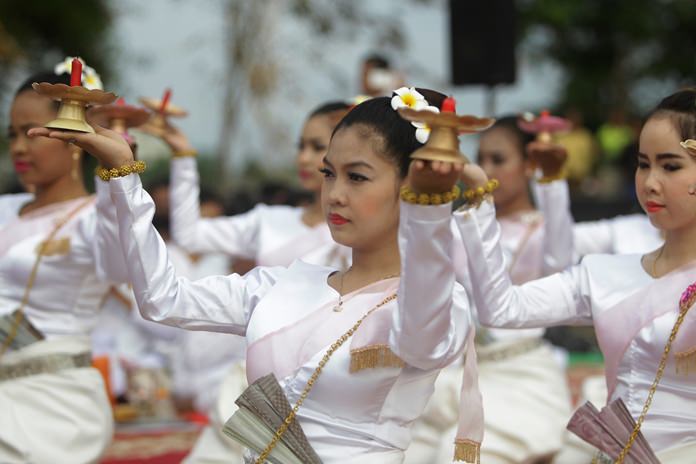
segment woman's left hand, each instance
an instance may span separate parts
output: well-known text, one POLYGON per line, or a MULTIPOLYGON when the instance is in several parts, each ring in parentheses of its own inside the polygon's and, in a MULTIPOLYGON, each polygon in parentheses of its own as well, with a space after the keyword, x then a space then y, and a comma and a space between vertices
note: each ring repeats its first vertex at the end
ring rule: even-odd
POLYGON ((434 194, 444 193, 450 191, 459 179, 463 167, 463 163, 457 163, 438 161, 432 161, 414 160, 410 165, 407 180, 407 184, 411 190, 417 193, 434 194))
POLYGON ((93 124, 96 133, 86 133, 53 129, 42 127, 30 129, 27 133, 30 137, 47 137, 71 143, 81 148, 98 159, 101 165, 106 168, 117 168, 134 163, 134 155, 129 145, 119 133, 93 124))

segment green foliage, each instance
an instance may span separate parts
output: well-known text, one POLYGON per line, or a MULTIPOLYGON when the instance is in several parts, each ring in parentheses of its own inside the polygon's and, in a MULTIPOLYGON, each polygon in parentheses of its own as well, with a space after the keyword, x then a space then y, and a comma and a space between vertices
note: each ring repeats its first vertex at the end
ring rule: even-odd
POLYGON ((19 62, 24 61, 32 71, 53 65, 66 55, 80 55, 104 77, 108 77, 112 70, 110 66, 108 35, 113 16, 106 0, 52 0, 48 1, 2 0, 0 4, 0 72, 5 73, 19 62), (46 59, 54 60, 47 64, 46 59))
POLYGON ((562 67, 566 74, 565 83, 559 103, 563 107, 574 106, 582 110, 591 121, 602 121, 612 108, 644 111, 665 93, 675 90, 675 86, 693 81, 696 71, 696 11, 693 0, 520 0, 518 4, 522 38, 527 38, 535 56, 550 59, 562 67))

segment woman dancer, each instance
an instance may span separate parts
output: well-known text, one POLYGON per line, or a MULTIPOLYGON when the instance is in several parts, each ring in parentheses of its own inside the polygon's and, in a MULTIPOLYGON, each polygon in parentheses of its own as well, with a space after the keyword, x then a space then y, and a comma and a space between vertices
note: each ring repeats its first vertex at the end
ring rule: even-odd
MULTIPOLYGON (((542 340, 544 329, 478 329, 477 334, 477 349, 479 365, 479 381, 484 403, 485 434, 481 452, 483 463, 526 463, 545 462, 561 448, 563 434, 570 414, 570 399, 565 374, 549 345, 542 340)), ((572 222, 568 207, 554 209, 544 216, 535 208, 530 197, 530 182, 540 204, 568 202, 568 190, 564 180, 557 179, 539 183, 534 178, 539 159, 555 161, 557 171, 562 165, 566 154, 555 145, 535 142, 532 137, 518 129, 516 117, 502 117, 480 136, 478 162, 489 177, 500 180, 500 186, 493 195, 497 218, 501 225, 501 242, 511 280, 519 284, 562 270, 572 264, 572 222)), ((414 443, 407 453, 407 462, 449 462, 455 425, 459 387, 461 380, 461 366, 451 366, 437 380, 435 392, 422 419, 414 426, 414 443), (448 429, 443 430, 442 424, 449 424, 448 429)), ((466 256, 462 247, 455 247, 454 251, 458 281, 469 287, 466 256)))
MULTIPOLYGON (((350 250, 334 242, 321 210, 320 195, 322 175, 318 170, 327 151, 332 131, 350 108, 349 104, 337 101, 323 104, 312 111, 304 125, 300 137, 296 159, 298 175, 302 187, 313 194, 313 201, 305 207, 260 204, 247 213, 234 216, 211 218, 201 217, 199 200, 200 182, 195 157, 197 153, 182 130, 168 124, 161 136, 173 152, 170 185, 170 232, 175 243, 189 253, 223 253, 234 259, 250 260, 265 266, 287 266, 299 258, 309 263, 346 269, 350 260, 350 250)), ((239 446, 221 433, 223 423, 237 408, 234 401, 245 388, 244 367, 232 362, 238 356, 223 353, 238 349, 238 344, 232 341, 217 348, 230 370, 222 384, 215 406, 209 411, 213 425, 205 429, 187 461, 192 464, 200 462, 228 462, 232 453, 241 453, 239 446)), ((200 335, 192 334, 186 338, 199 339, 200 335)))
MULTIPOLYGON (((696 234, 696 153, 687 148, 696 145, 696 92, 688 88, 664 99, 649 116, 640 133, 636 190, 641 207, 647 212, 651 222, 665 234, 665 244, 658 249, 644 255, 589 255, 578 265, 565 272, 514 287, 502 268, 503 258, 494 206, 487 200, 478 208, 455 213, 470 260, 469 270, 473 285, 472 289, 481 322, 487 326, 516 328, 543 327, 564 324, 593 324, 606 361, 606 377, 610 400, 623 399, 635 421, 642 422, 642 433, 663 462, 688 462, 696 448, 695 413, 696 388, 688 372, 694 361, 695 314, 687 312, 694 299, 693 283, 696 249, 693 245, 696 234)), ((485 173, 469 168, 466 175, 475 186, 486 181, 485 173)))
MULTIPOLYGON (((119 173, 110 182, 112 199, 117 213, 123 249, 140 309, 146 318, 190 329, 205 329, 247 336, 247 374, 250 382, 273 372, 292 404, 307 391, 309 395, 297 414, 297 420, 322 462, 371 462, 400 463, 410 439, 409 426, 423 410, 439 370, 461 356, 472 325, 466 293, 456 282, 449 253, 451 242, 451 193, 444 195, 445 203, 437 206, 399 204, 399 190, 403 186, 427 196, 449 192, 456 180, 458 169, 446 163, 414 164, 409 173, 409 155, 419 147, 413 126, 399 117, 387 98, 377 98, 358 105, 337 125, 322 170, 325 176, 321 198, 334 240, 352 249, 352 266, 344 272, 296 261, 288 267, 258 267, 246 275, 215 276, 193 282, 177 278, 167 257, 164 244, 151 225, 153 203, 129 168, 134 159, 126 144, 112 132, 100 129, 97 134, 72 134, 40 128, 29 133, 71 140, 98 156, 103 165, 119 173), (333 342, 354 327, 360 327, 344 344, 333 342), (309 379, 321 371, 317 381, 308 384, 309 379), (356 323, 364 316, 364 326, 356 323), (324 371, 315 370, 320 362, 324 371)), ((436 105, 443 96, 430 92, 422 92, 436 105)))
POLYGON ((119 246, 117 228, 108 229, 96 213, 100 209, 103 218, 115 216, 107 190, 98 190, 97 198, 88 194, 82 177, 82 149, 59 140, 27 137, 27 130, 44 125, 57 117, 57 103, 34 92, 32 82, 70 83, 69 74, 42 73, 32 76, 19 87, 11 104, 9 129, 10 155, 20 182, 25 186, 30 186, 33 194, 0 195, 0 388, 0 461, 15 463, 56 463, 95 462, 112 438, 112 415, 101 374, 91 367, 89 334, 95 323, 100 303, 111 286, 104 280, 108 274, 126 281, 125 271, 118 272, 123 257, 115 256, 111 262, 101 261, 99 251, 119 246))
POLYGON ((298 258, 310 263, 346 268, 349 260, 350 251, 337 245, 332 239, 322 211, 319 195, 322 183, 322 175, 318 171, 321 161, 326 154, 332 132, 341 118, 349 111, 350 105, 342 102, 331 102, 322 105, 311 112, 303 127, 299 142, 296 160, 299 179, 303 188, 313 194, 313 200, 306 207, 294 207, 281 205, 269 206, 261 204, 247 213, 231 217, 201 218, 199 204, 199 179, 194 150, 183 132, 169 125, 162 137, 172 150, 173 155, 170 187, 171 229, 173 241, 190 253, 224 253, 234 258, 250 259, 263 266, 288 265, 298 258))

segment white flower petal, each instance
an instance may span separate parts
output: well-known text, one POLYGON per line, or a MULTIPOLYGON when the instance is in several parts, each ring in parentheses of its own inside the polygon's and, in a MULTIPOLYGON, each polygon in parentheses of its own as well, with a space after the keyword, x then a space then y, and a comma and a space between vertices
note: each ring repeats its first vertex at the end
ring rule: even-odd
POLYGON ((406 87, 401 87, 401 88, 394 90, 394 93, 399 96, 403 96, 404 94, 409 93, 410 89, 406 87))
POLYGON ((412 94, 419 100, 426 101, 425 97, 416 90, 415 87, 411 87, 409 90, 411 94, 412 94))
POLYGON ((428 141, 430 133, 430 129, 428 128, 418 128, 415 134, 416 138, 419 142, 424 144, 428 141))
POLYGON ((394 110, 407 106, 403 101, 401 97, 402 96, 397 95, 391 98, 391 105, 394 110))

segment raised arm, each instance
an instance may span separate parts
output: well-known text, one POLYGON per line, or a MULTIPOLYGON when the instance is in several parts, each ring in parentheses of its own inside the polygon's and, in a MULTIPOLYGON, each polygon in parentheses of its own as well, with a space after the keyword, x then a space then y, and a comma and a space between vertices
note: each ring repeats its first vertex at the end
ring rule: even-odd
POLYGON ((542 272, 544 276, 561 271, 569 267, 574 263, 573 244, 573 220, 570 210, 570 201, 567 183, 561 174, 567 158, 567 152, 561 145, 536 141, 529 144, 526 148, 528 155, 541 170, 542 177, 533 183, 533 189, 538 206, 544 217, 544 231, 542 272))
POLYGON ((236 274, 225 276, 213 276, 195 281, 177 277, 163 241, 152 225, 152 218, 154 214, 154 203, 148 194, 143 190, 138 176, 131 175, 110 180, 111 196, 117 212, 122 249, 128 268, 136 299, 142 315, 147 319, 184 328, 244 334, 251 313, 259 300, 274 284, 277 278, 286 269, 280 268, 257 268, 243 277, 236 274))
POLYGON ((451 203, 435 206, 420 206, 402 202, 399 232, 399 241, 401 257, 401 279, 398 294, 398 311, 394 316, 394 331, 391 338, 395 353, 410 365, 424 369, 442 367, 448 365, 461 354, 467 334, 473 325, 468 297, 463 287, 455 281, 454 268, 450 251, 452 242, 451 219, 451 203))
POLYGON ((252 259, 256 257, 257 251, 257 240, 259 224, 259 217, 262 205, 249 212, 232 217, 208 218, 202 218, 200 214, 199 193, 200 195, 199 176, 195 157, 180 157, 172 159, 171 168, 170 191, 170 224, 172 237, 176 243, 190 253, 212 253, 221 252, 234 257, 252 259))
POLYGON ((550 183, 536 184, 534 188, 539 208, 543 215, 544 221, 543 262, 542 274, 546 276, 569 268, 574 263, 573 242, 573 220, 570 210, 570 202, 567 182, 563 180, 556 180, 550 183))
MULTIPOLYGON (((462 354, 465 340, 472 326, 472 319, 467 295, 463 288, 455 282, 455 274, 450 251, 452 246, 451 203, 423 206, 402 202, 400 211, 399 242, 401 261, 401 278, 398 293, 398 310, 393 317, 393 328, 390 339, 393 351, 409 365, 423 369, 440 368, 449 364, 462 354)), ((444 188, 432 187, 438 192, 452 187, 453 181, 448 186, 445 179, 444 188)), ((413 187, 415 191, 426 192, 430 189, 413 187)), ((411 166, 411 177, 413 186, 413 174, 415 167, 411 166)))
POLYGON ((557 325, 579 325, 591 323, 591 311, 586 274, 581 266, 576 266, 562 272, 518 286, 513 286, 507 273, 500 243, 500 229, 495 217, 495 209, 491 200, 486 200, 477 208, 467 208, 454 213, 467 252, 473 299, 482 325, 492 327, 515 328, 547 327, 557 325))
POLYGON ((110 250, 120 250, 120 243, 116 211, 111 201, 108 183, 95 176, 96 199, 96 209, 97 213, 94 221, 85 232, 90 238, 93 245, 93 254, 95 261, 95 272, 100 279, 117 283, 124 283, 129 281, 128 271, 122 253, 110 253, 110 250))
MULTIPOLYGON (((285 272, 284 268, 258 268, 246 275, 215 276, 195 281, 178 278, 168 256, 164 242, 152 225, 154 206, 152 199, 142 188, 138 174, 129 174, 109 180, 111 199, 114 205, 119 228, 120 248, 109 250, 106 259, 114 259, 119 254, 123 254, 128 273, 141 314, 147 319, 185 328, 244 334, 251 314, 258 301, 274 284, 278 276, 285 272)), ((99 159, 104 167, 117 170, 118 176, 127 172, 125 166, 134 166, 133 154, 129 146, 118 133, 97 126, 94 134, 51 130, 44 128, 33 128, 27 133, 33 137, 46 136, 74 143, 99 159)))

